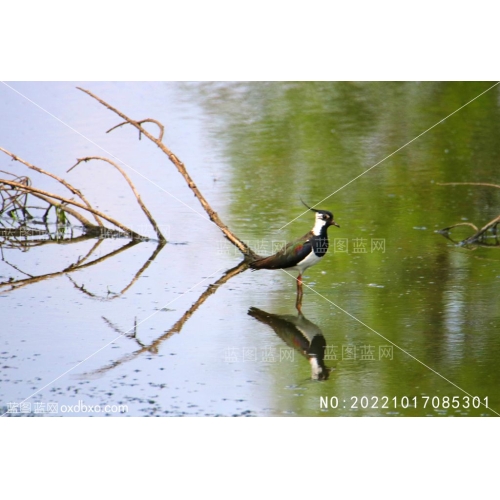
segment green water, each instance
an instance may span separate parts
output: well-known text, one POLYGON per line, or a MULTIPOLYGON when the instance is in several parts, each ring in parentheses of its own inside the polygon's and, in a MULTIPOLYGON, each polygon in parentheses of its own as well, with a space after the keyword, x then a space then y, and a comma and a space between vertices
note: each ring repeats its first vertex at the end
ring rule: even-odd
MULTIPOLYGON (((266 248, 259 240, 290 240, 310 229, 312 217, 306 214, 279 232, 280 228, 305 212, 299 198, 333 212, 342 229, 330 228, 330 243, 346 243, 348 248, 332 246, 323 262, 306 272, 306 287, 303 310, 306 317, 319 326, 325 335, 330 366, 336 368, 327 382, 308 385, 307 398, 289 391, 295 414, 320 414, 316 398, 338 396, 345 408, 324 410, 324 414, 388 414, 388 409, 351 410, 351 397, 360 396, 397 398, 397 414, 416 415, 439 414, 493 414, 483 406, 473 410, 462 396, 488 397, 491 408, 500 410, 498 363, 500 356, 500 318, 498 302, 500 248, 459 248, 434 231, 466 220, 481 227, 500 213, 500 190, 488 187, 437 185, 446 182, 499 182, 500 146, 499 138, 500 116, 498 88, 493 89, 396 153, 391 154, 492 85, 485 83, 264 83, 224 85, 197 85, 193 90, 207 115, 212 139, 223 144, 224 160, 231 165, 230 201, 227 216, 233 229, 266 248), (417 398, 417 408, 402 409, 401 397, 417 398), (460 396, 459 407, 445 409, 445 397, 460 396), (383 355, 386 345, 393 349, 392 361, 383 355), (388 156, 385 160, 358 179, 350 181, 388 156)), ((258 307, 274 314, 291 314, 294 302, 292 277, 280 276, 280 286, 269 282, 272 273, 264 270, 258 277, 258 286, 267 290, 258 307)), ((456 231, 457 239, 472 233, 468 227, 456 231)), ((274 398, 285 398, 280 385, 276 385, 274 398)), ((304 362, 300 372, 306 379, 310 368, 304 362)))

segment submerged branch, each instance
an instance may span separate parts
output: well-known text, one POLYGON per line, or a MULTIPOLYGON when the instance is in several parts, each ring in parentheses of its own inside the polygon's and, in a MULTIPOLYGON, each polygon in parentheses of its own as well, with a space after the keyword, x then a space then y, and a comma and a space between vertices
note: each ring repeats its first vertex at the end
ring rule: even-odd
MULTIPOLYGON (((66 204, 69 204, 92 213, 111 223, 129 235, 134 239, 145 239, 145 238, 125 226, 118 221, 95 209, 94 208, 85 206, 73 200, 36 188, 28 186, 8 180, 2 179, 0 181, 2 183, 36 195, 41 195, 62 201, 66 204)), ((95 226, 87 222, 86 228, 94 228, 95 226)), ((65 211, 66 207, 64 207, 65 211)))
MULTIPOLYGON (((475 244, 484 241, 487 232, 491 230, 496 237, 497 244, 498 246, 497 227, 500 222, 500 214, 480 229, 477 228, 474 224, 467 222, 458 223, 438 231, 437 232, 447 236, 450 229, 460 226, 466 225, 471 227, 476 231, 473 235, 459 242, 460 245, 466 245, 475 244)), ((470 185, 500 188, 500 185, 490 183, 474 182, 453 182, 449 183, 436 183, 439 185, 470 185)))
POLYGON ((498 216, 489 222, 482 228, 473 235, 462 242, 463 245, 475 243, 484 237, 486 232, 491 229, 496 233, 496 228, 500 221, 500 216, 498 216))

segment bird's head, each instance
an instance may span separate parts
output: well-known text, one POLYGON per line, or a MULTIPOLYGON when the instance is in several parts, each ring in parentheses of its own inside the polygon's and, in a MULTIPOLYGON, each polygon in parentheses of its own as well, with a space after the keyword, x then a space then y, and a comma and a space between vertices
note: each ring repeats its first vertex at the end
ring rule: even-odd
POLYGON ((320 210, 312 208, 307 205, 302 201, 302 202, 307 208, 315 213, 315 217, 316 221, 315 225, 313 229, 314 234, 319 234, 321 229, 333 225, 340 228, 339 224, 335 222, 333 213, 325 210, 320 210))

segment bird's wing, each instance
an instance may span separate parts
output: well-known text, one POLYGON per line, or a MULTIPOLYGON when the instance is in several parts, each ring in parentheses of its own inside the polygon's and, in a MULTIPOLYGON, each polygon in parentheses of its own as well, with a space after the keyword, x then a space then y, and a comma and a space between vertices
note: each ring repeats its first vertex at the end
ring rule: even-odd
POLYGON ((254 269, 276 269, 293 267, 303 260, 312 250, 312 244, 310 240, 312 236, 312 232, 309 232, 298 240, 289 243, 278 252, 276 254, 256 260, 249 265, 254 269))

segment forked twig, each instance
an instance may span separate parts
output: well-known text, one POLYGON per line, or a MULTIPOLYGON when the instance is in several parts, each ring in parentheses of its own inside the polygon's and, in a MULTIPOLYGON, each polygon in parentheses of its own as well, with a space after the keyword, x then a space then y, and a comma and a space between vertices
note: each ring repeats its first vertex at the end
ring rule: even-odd
POLYGON ((93 160, 98 160, 103 161, 108 163, 117 169, 122 175, 126 181, 129 185, 133 192, 139 205, 150 222, 154 229, 160 241, 166 241, 158 226, 156 222, 149 211, 144 204, 140 196, 131 180, 126 173, 121 167, 111 160, 107 158, 98 156, 91 156, 83 158, 77 159, 77 163, 66 172, 69 172, 83 162, 87 162, 93 160))
MULTIPOLYGON (((160 131, 159 135, 157 139, 158 141, 162 141, 163 139, 164 131, 164 127, 162 123, 154 119, 149 118, 145 119, 144 119, 137 122, 138 126, 148 122, 156 124, 159 127, 160 131)), ((124 121, 105 132, 108 133, 120 127, 129 123, 131 122, 129 121, 124 121)), ((139 130, 139 141, 141 138, 141 130, 139 130)), ((82 90, 84 89, 79 89, 82 90)))

